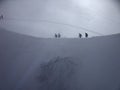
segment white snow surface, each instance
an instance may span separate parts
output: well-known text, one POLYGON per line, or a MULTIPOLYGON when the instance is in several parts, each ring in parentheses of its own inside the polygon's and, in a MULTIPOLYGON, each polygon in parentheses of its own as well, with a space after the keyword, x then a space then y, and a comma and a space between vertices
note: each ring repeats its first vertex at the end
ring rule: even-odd
MULTIPOLYGON (((77 64, 76 67, 76 72, 75 77, 76 77, 73 82, 71 82, 73 86, 79 86, 82 88, 80 89, 72 89, 75 90, 119 90, 120 86, 120 34, 111 35, 107 36, 102 36, 90 38, 85 38, 81 39, 77 38, 62 38, 58 39, 52 38, 37 38, 29 36, 19 34, 2 29, 0 29, 0 90, 42 90, 40 89, 39 88, 40 84, 38 79, 37 78, 39 75, 41 68, 40 70, 40 65, 43 63, 48 62, 52 59, 58 56, 62 58, 67 57, 71 58, 71 60, 77 64)), ((60 68, 63 66, 59 66, 60 68)))

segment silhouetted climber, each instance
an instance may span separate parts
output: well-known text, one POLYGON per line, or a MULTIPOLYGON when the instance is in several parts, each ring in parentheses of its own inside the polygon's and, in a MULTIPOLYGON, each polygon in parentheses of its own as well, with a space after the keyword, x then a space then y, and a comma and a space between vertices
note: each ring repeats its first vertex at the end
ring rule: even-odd
POLYGON ((60 32, 59 34, 58 32, 58 38, 62 37, 61 36, 60 32))
POLYGON ((57 38, 58 37, 56 33, 55 34, 55 38, 57 38))
POLYGON ((80 32, 79 34, 79 38, 82 38, 82 34, 80 32))
POLYGON ((1 15, 0 18, 1 21, 3 19, 3 15, 1 15))
POLYGON ((87 38, 88 37, 88 33, 85 33, 85 37, 87 38))

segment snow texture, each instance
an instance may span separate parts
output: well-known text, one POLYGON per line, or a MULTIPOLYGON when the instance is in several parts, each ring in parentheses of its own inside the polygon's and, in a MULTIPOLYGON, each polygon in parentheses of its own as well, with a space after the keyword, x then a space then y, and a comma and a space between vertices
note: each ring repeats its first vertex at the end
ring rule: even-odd
POLYGON ((15 33, 2 29, 0 29, 0 90, 119 90, 120 86, 120 34, 112 35, 108 36, 104 36, 89 38, 80 39, 80 38, 67 39, 63 38, 59 39, 51 38, 46 39, 42 38, 37 38, 29 36, 22 35, 15 33))

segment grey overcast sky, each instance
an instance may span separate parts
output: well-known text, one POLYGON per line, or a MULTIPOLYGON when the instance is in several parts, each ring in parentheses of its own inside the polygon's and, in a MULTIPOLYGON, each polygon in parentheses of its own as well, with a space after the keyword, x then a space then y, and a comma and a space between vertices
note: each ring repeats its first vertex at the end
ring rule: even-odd
POLYGON ((78 33, 82 33, 83 34, 86 32, 88 32, 90 36, 106 35, 111 34, 120 33, 120 1, 118 0, 0 0, 0 14, 3 14, 4 16, 4 20, 1 20, 0 23, 0 27, 4 28, 8 30, 14 31, 19 33, 26 34, 39 37, 53 37, 54 35, 54 33, 61 33, 63 37, 77 37, 78 33))

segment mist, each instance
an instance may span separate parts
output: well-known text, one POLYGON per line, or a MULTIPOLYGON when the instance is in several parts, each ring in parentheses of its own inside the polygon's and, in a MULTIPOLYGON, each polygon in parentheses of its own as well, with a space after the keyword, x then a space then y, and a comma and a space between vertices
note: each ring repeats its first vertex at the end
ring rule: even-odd
POLYGON ((0 13, 4 15, 4 20, 0 21, 0 27, 4 28, 7 30, 29 35, 37 37, 54 37, 54 33, 61 33, 62 35, 62 37, 77 37, 78 33, 80 33, 84 34, 85 32, 89 33, 89 36, 100 36, 118 33, 120 33, 120 29, 119 31, 120 25, 120 8, 118 4, 119 2, 119 0, 19 0, 1 0, 0 3, 0 13))

